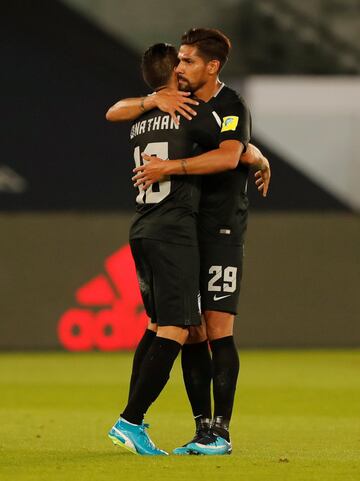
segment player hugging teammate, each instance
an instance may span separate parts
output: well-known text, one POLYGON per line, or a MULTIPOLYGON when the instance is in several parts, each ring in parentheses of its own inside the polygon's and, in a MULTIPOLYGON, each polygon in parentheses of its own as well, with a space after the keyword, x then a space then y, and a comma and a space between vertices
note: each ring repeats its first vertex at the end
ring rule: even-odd
POLYGON ((138 189, 136 214, 130 230, 130 242, 145 308, 151 321, 135 353, 132 372, 128 405, 108 434, 114 443, 139 454, 162 455, 168 453, 155 447, 147 434, 143 418, 149 407, 157 398, 168 380, 173 363, 181 349, 184 381, 196 424, 195 438, 174 450, 173 454, 230 454, 232 449, 229 430, 239 369, 239 359, 233 336, 233 326, 239 298, 243 258, 243 247, 247 221, 247 183, 250 167, 255 167, 255 181, 259 191, 266 196, 270 178, 270 165, 258 149, 249 143, 251 127, 250 114, 242 98, 219 80, 218 76, 228 57, 231 47, 229 39, 216 29, 192 29, 183 35, 179 52, 167 44, 156 44, 145 52, 142 65, 144 78, 155 93, 146 97, 122 100, 109 109, 106 117, 112 121, 135 120, 131 132, 136 167, 133 180, 138 189), (211 379, 213 383, 214 413, 211 408, 211 379), (201 310, 197 304, 200 290, 201 310))

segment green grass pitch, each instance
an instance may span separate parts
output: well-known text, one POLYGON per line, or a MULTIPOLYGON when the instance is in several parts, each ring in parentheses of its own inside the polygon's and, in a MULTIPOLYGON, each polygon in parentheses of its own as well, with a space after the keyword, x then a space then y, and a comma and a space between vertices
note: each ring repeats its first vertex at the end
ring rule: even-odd
MULTIPOLYGON (((127 353, 100 353, 80 354, 58 353, 17 354, 0 354, 0 481, 56 481, 60 480, 79 481, 143 481, 210 481, 214 480, 275 481, 309 480, 343 481, 360 479, 360 350, 335 351, 244 351, 241 355, 241 373, 231 429, 233 448, 232 456, 196 457, 140 457, 113 445, 106 435, 125 403, 132 355, 127 353)), ((194 429, 188 402, 184 393, 180 369, 177 361, 168 385, 148 414, 147 421, 151 423, 150 435, 158 446, 169 451, 190 438, 194 429)))

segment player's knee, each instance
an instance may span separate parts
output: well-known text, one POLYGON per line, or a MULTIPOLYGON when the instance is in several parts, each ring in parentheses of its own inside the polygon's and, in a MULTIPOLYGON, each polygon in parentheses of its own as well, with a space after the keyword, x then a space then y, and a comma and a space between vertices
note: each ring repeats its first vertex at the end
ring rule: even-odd
POLYGON ((206 329, 204 323, 200 326, 195 327, 193 326, 189 328, 189 333, 188 337, 186 341, 187 344, 193 344, 200 343, 206 340, 207 340, 207 336, 206 329))
POLYGON ((208 329, 208 337, 209 341, 211 341, 225 337, 232 336, 233 334, 233 330, 229 328, 225 328, 221 326, 222 327, 214 327, 210 329, 208 329))
POLYGON ((211 311, 207 311, 205 314, 207 336, 210 341, 229 336, 233 335, 234 315, 227 313, 217 312, 211 311))
POLYGON ((189 334, 189 330, 188 328, 184 328, 181 330, 180 337, 180 341, 177 342, 179 342, 183 345, 187 341, 189 334))
POLYGON ((183 345, 186 341, 188 337, 189 333, 188 328, 186 328, 175 326, 159 326, 157 332, 157 336, 173 340, 183 345))

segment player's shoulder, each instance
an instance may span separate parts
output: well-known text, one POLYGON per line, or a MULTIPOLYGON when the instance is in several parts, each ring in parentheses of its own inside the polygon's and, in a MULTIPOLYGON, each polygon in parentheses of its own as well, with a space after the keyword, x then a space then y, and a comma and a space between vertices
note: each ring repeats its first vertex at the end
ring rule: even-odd
POLYGON ((208 103, 196 97, 191 97, 198 102, 198 105, 190 105, 196 112, 196 116, 193 117, 192 120, 187 122, 187 125, 190 127, 197 126, 201 124, 206 124, 208 125, 216 122, 213 115, 214 107, 208 103))
POLYGON ((212 109, 210 105, 202 100, 194 96, 195 97, 190 97, 192 98, 198 102, 198 105, 191 105, 191 106, 197 113, 198 114, 206 114, 211 113, 212 109))
POLYGON ((217 95, 213 97, 212 104, 214 108, 222 119, 222 123, 231 122, 231 119, 235 120, 239 123, 243 125, 249 121, 250 117, 250 112, 242 96, 235 90, 224 85, 220 90, 217 95))
POLYGON ((220 105, 218 106, 229 105, 233 105, 235 104, 239 106, 244 106, 242 107, 247 108, 246 102, 242 96, 239 92, 231 88, 224 84, 218 93, 218 94, 214 96, 213 100, 214 105, 220 105))

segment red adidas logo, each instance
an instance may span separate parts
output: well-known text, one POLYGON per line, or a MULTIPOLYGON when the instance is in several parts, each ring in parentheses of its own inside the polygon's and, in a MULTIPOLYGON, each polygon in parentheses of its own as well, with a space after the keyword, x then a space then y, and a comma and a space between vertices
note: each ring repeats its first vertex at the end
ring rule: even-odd
POLYGON ((58 324, 58 338, 63 347, 72 351, 88 351, 95 348, 103 351, 107 351, 134 348, 138 343, 148 322, 143 306, 134 264, 129 245, 126 245, 105 260, 105 273, 94 278, 77 290, 75 296, 77 302, 83 307, 73 308, 66 311, 61 317, 58 324))

